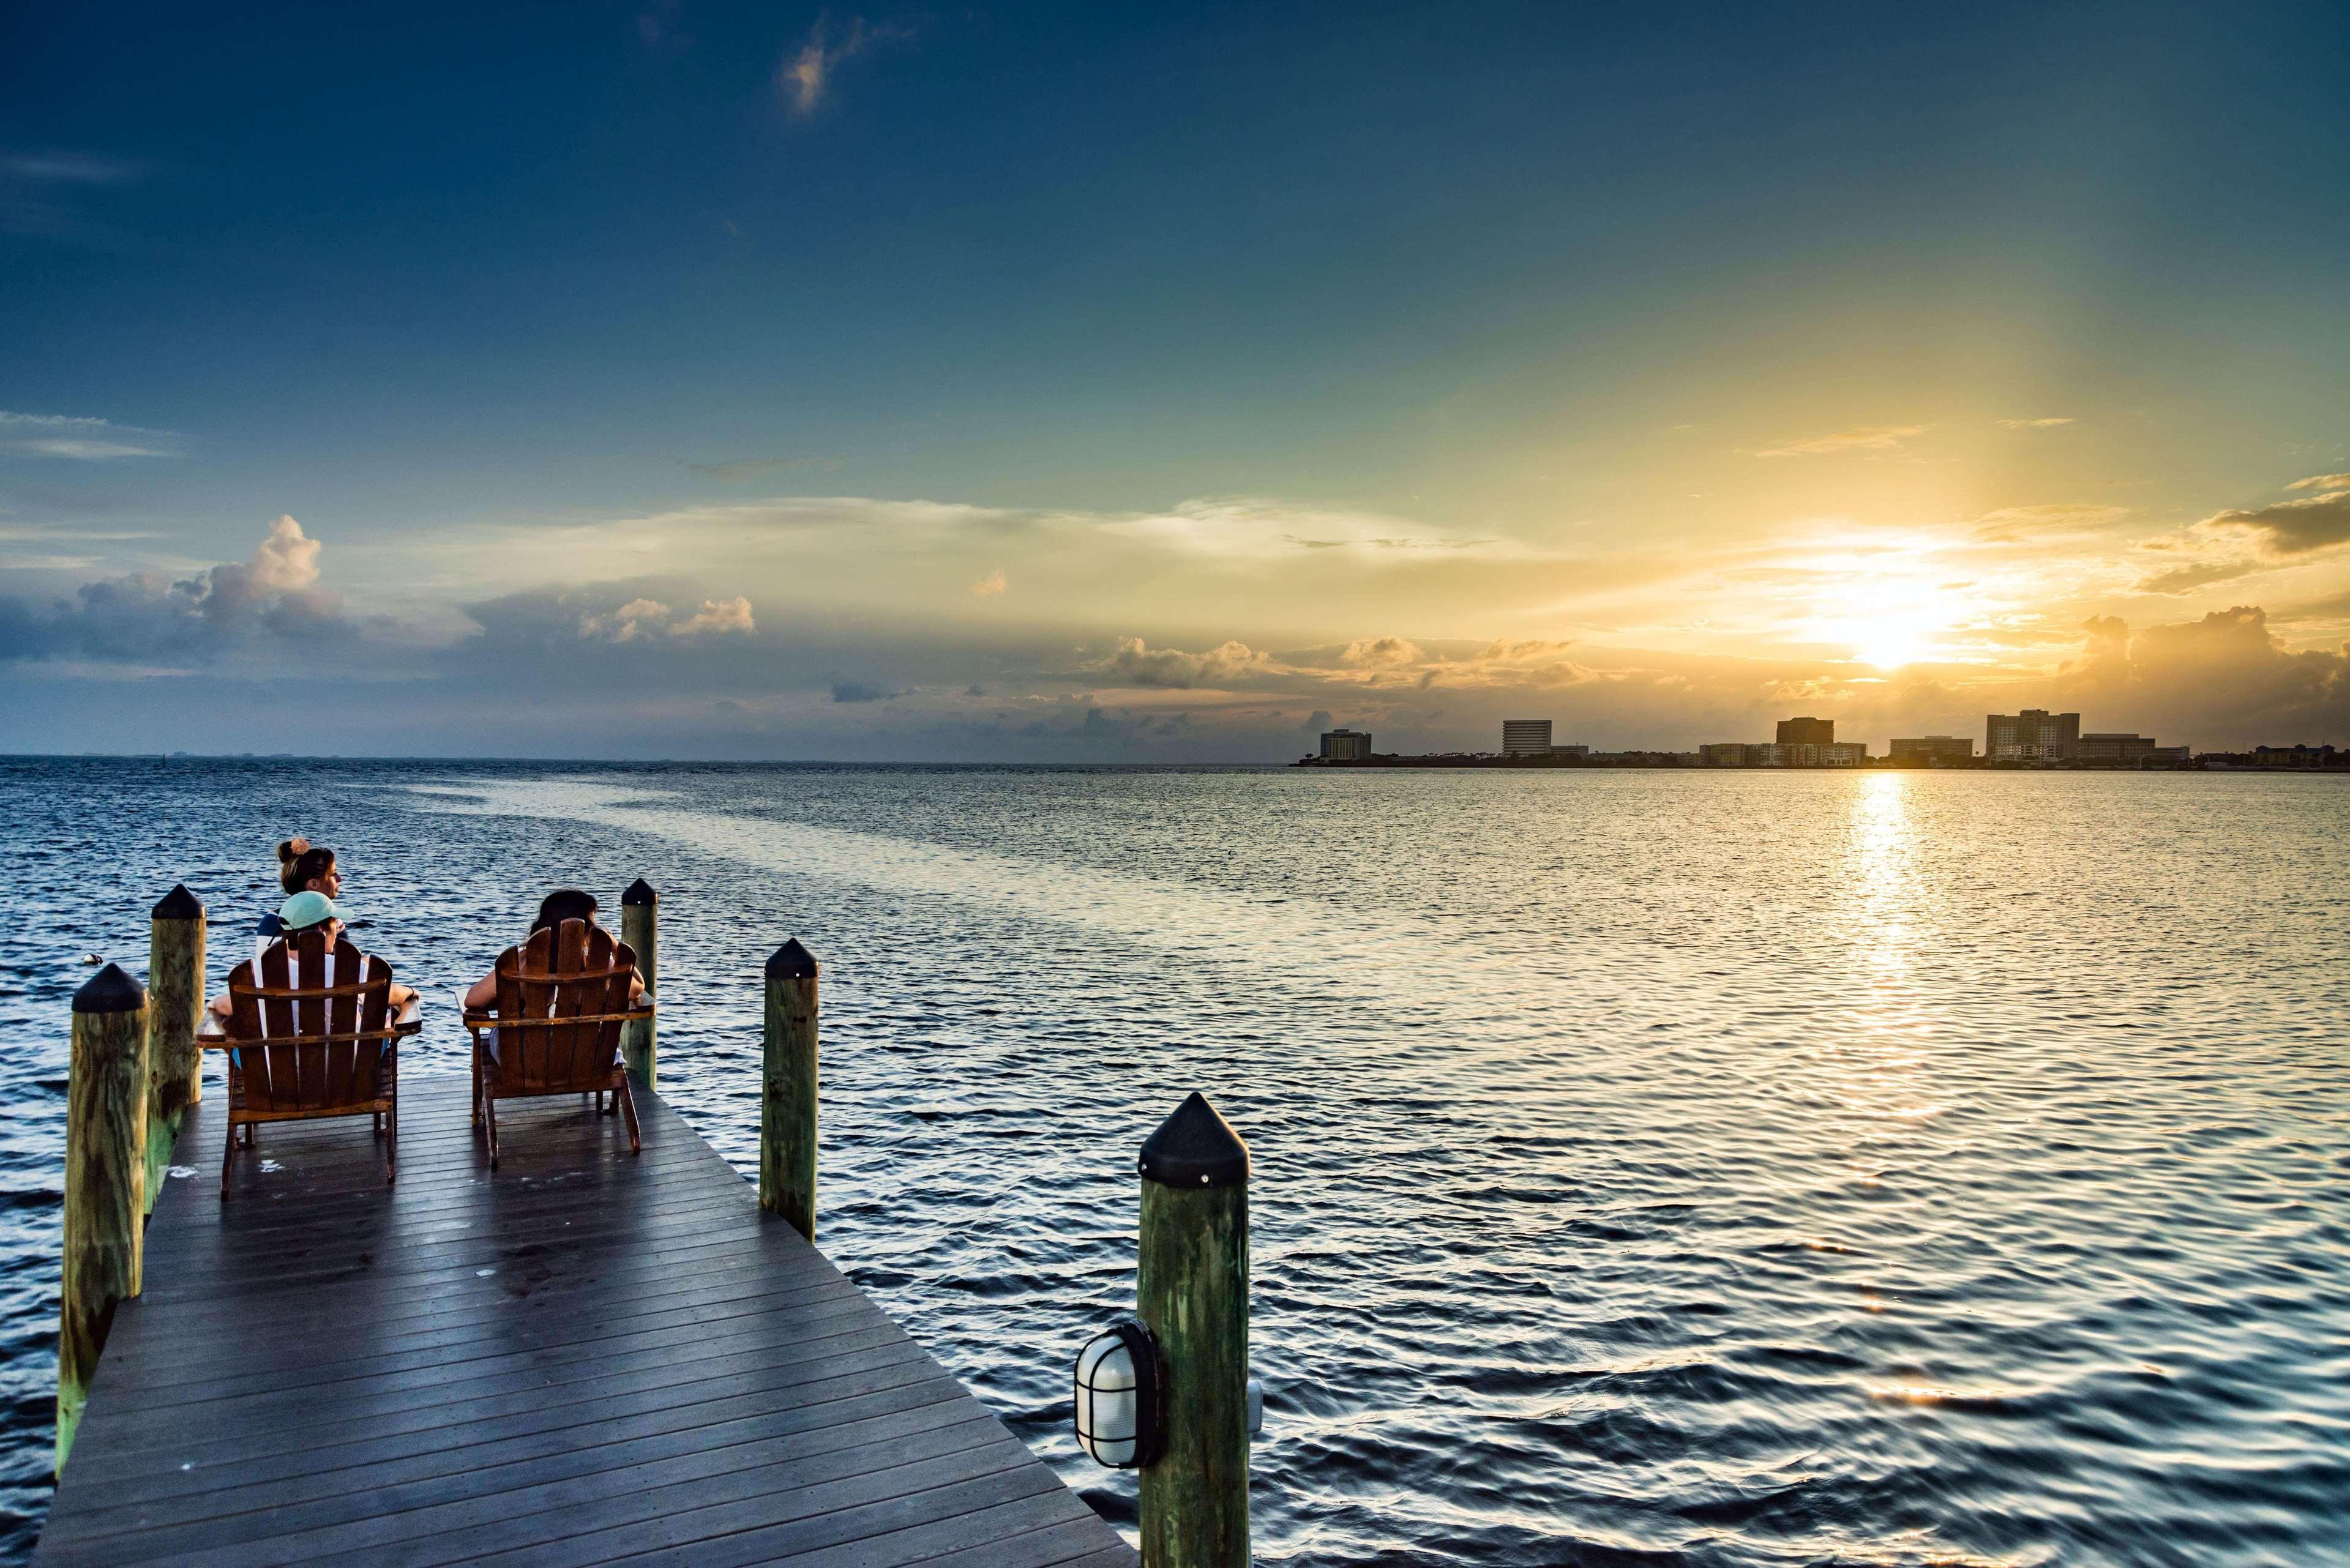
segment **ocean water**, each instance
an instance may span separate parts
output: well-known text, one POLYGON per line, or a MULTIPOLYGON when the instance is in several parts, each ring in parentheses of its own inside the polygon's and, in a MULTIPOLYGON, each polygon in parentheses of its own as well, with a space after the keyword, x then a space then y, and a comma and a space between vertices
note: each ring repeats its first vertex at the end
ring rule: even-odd
POLYGON ((340 849, 361 940, 436 1003, 404 1072, 462 1071, 464 1039, 442 998, 518 934, 547 886, 661 890, 661 1089, 746 1174, 754 1168, 761 961, 795 935, 825 964, 821 1244, 1106 1515, 1131 1526, 1134 1485, 1083 1461, 1066 1432, 1068 1363, 1094 1324, 1131 1300, 1139 1144, 1191 1088, 1205 1090, 1253 1148, 1253 1366, 1268 1389, 1252 1508, 1259 1561, 1299 1564, 2313 1564, 2350 1559, 2350 778, 2201 775, 1170 771, 0 761, 0 881, 19 903, 1 959, 0 1552, 27 1552, 47 1499, 68 998, 97 953, 144 972, 147 906, 182 879, 211 906, 215 986, 274 893, 273 842, 297 830, 340 849))

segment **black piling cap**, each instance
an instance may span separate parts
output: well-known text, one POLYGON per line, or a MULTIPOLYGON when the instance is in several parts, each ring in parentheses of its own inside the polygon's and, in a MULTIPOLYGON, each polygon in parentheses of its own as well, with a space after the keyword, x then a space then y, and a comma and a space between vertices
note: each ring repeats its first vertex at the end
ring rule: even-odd
POLYGON ((1251 1173, 1247 1146, 1201 1094, 1195 1091, 1145 1140, 1137 1167, 1143 1177, 1173 1189, 1212 1189, 1245 1186, 1251 1173))
POLYGON ((203 919, 205 906, 182 884, 175 884, 172 890, 151 908, 151 918, 156 920, 187 920, 203 919))
POLYGON ((622 895, 621 901, 623 907, 657 905, 658 896, 654 888, 639 877, 631 883, 622 895))
POLYGON ((765 965, 765 976, 769 979, 816 979, 818 973, 816 961, 797 939, 789 940, 772 955, 765 965))
POLYGON ((72 998, 72 1011, 77 1013, 116 1013, 135 1011, 147 1005, 147 996, 140 985, 116 964, 109 962, 80 988, 72 998))

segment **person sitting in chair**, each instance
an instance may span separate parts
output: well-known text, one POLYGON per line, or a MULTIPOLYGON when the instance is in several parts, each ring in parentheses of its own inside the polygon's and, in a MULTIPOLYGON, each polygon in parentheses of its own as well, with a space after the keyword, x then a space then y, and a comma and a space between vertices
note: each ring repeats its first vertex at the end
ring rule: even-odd
MULTIPOLYGON (((303 890, 286 899, 276 913, 283 934, 275 940, 290 943, 301 934, 315 928, 323 928, 329 955, 342 937, 344 923, 341 911, 329 896, 317 890, 303 890)), ((418 994, 411 988, 394 981, 389 989, 388 1004, 395 1017, 415 1001, 418 994)), ((210 1003, 210 1012, 225 1020, 232 1013, 232 996, 225 991, 210 1003)), ((362 954, 359 970, 364 974, 367 966, 362 954)), ((271 943, 261 944, 264 951, 271 943)))
MULTIPOLYGON (((564 921, 576 919, 595 926, 599 906, 593 894, 576 888, 561 888, 545 896, 532 926, 530 936, 541 930, 559 928, 564 921)), ((492 971, 472 985, 463 997, 463 1006, 471 1012, 485 1012, 496 1005, 498 977, 494 964, 492 971)), ((630 977, 629 1003, 635 1005, 646 990, 640 971, 630 977)))

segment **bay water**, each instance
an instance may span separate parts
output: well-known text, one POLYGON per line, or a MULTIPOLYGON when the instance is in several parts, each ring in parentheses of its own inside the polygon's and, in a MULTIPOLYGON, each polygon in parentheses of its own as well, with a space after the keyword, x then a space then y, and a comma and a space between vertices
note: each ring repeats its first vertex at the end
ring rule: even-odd
POLYGON ((1133 1480, 1090 1467, 1067 1435, 1070 1359, 1132 1293, 1138 1146, 1191 1088, 1205 1091, 1253 1151, 1253 1367, 1268 1391, 1252 1505, 1258 1560, 1293 1564, 2321 1563, 2350 1556, 2350 777, 2163 774, 905 768, 15 758, 0 760, 0 886, 15 902, 0 963, 0 1556, 28 1552, 48 1496, 68 998, 101 956, 144 975, 148 906, 182 880, 210 906, 214 989, 276 893, 273 844, 297 832, 340 851, 357 939, 428 999, 402 1076, 465 1070, 465 1040, 446 997, 521 935, 542 891, 576 883, 607 902, 639 875, 661 892, 660 1090, 747 1177, 755 1171, 761 963, 794 935, 824 964, 821 1245, 1103 1513, 1131 1530, 1133 1480))

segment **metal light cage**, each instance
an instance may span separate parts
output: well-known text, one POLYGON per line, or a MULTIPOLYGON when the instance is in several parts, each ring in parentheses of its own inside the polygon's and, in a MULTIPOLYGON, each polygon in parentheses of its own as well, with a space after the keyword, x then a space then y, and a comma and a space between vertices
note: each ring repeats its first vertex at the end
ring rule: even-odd
POLYGON ((1122 1469, 1138 1469, 1155 1460, 1161 1448, 1161 1364, 1155 1340, 1138 1317, 1124 1314, 1086 1344, 1076 1358, 1074 1377, 1076 1434, 1081 1449, 1103 1466, 1122 1469))

